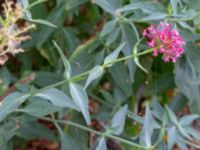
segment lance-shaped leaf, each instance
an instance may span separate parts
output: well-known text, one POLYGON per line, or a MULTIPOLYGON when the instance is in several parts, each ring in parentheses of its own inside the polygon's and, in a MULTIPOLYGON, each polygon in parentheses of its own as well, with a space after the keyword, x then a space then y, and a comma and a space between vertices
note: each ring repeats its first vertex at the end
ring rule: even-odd
POLYGON ((70 92, 73 99, 76 104, 79 108, 83 115, 87 124, 89 124, 91 120, 90 117, 88 107, 88 97, 86 92, 82 86, 78 84, 72 82, 71 81, 69 85, 70 88, 70 92))
POLYGON ((145 73, 148 73, 148 71, 140 64, 139 59, 136 55, 137 55, 138 47, 138 46, 140 42, 139 40, 135 45, 133 49, 133 55, 135 55, 134 58, 134 60, 137 66, 142 69, 145 73))
POLYGON ((61 49, 55 41, 53 41, 54 44, 60 55, 63 62, 65 69, 65 73, 63 74, 67 76, 66 77, 68 80, 71 76, 71 67, 69 62, 64 54, 61 49))
POLYGON ((106 57, 104 61, 104 65, 108 67, 110 67, 115 63, 112 63, 113 60, 114 62, 117 58, 120 52, 124 47, 125 46, 125 42, 123 43, 114 51, 106 57))
POLYGON ((17 109, 30 95, 26 94, 25 95, 21 93, 17 92, 16 92, 14 93, 13 93, 4 98, 3 101, 0 106, 0 122, 4 120, 2 119, 5 119, 7 115, 11 113, 17 109))
POLYGON ((115 9, 111 3, 107 0, 95 0, 95 3, 98 5, 104 10, 109 13, 113 15, 115 15, 115 9))
POLYGON ((74 109, 79 111, 79 109, 72 99, 63 92, 55 88, 51 88, 51 89, 46 90, 42 92, 36 94, 35 96, 40 97, 40 98, 49 100, 50 102, 56 106, 62 107, 63 108, 65 107, 74 109))
POLYGON ((54 105, 46 100, 43 100, 37 97, 37 98, 38 99, 33 99, 36 98, 35 96, 34 98, 32 98, 30 103, 24 108, 22 109, 18 109, 18 111, 23 112, 36 117, 40 117, 45 116, 51 114, 55 112, 61 111, 63 108, 64 107, 59 107, 55 105, 54 105))
POLYGON ((98 144, 95 150, 107 150, 105 138, 103 137, 99 139, 98 144))
POLYGON ((175 144, 176 142, 177 134, 177 130, 175 126, 172 127, 167 130, 168 138, 168 142, 167 146, 168 150, 171 150, 175 144))
POLYGON ((171 121, 175 124, 178 124, 178 121, 176 116, 172 110, 168 107, 166 105, 167 112, 171 121))
POLYGON ((90 73, 85 84, 84 89, 86 89, 91 82, 97 79, 103 74, 104 68, 101 66, 95 66, 90 72, 90 73))
POLYGON ((198 118, 199 118, 199 115, 195 114, 191 114, 193 115, 188 115, 184 116, 180 119, 179 124, 183 126, 187 126, 191 124, 192 122, 198 118))
POLYGON ((144 121, 143 127, 140 135, 140 144, 144 146, 144 147, 148 149, 149 148, 152 146, 151 142, 151 138, 153 133, 154 127, 154 121, 152 116, 152 112, 150 110, 149 105, 146 106, 144 121))
POLYGON ((108 21, 104 26, 100 34, 101 37, 103 37, 107 35, 112 32, 115 28, 117 24, 117 20, 116 19, 114 20, 108 21))
POLYGON ((56 28, 58 27, 54 24, 46 20, 42 19, 28 19, 30 18, 26 19, 31 22, 40 24, 49 26, 50 27, 56 28))
POLYGON ((71 136, 65 133, 64 132, 56 122, 55 125, 58 130, 60 137, 61 146, 61 150, 69 150, 67 149, 79 150, 77 143, 75 142, 71 136))
POLYGON ((126 116, 128 107, 127 105, 124 106, 119 109, 119 110, 114 116, 111 121, 111 123, 109 127, 110 128, 112 129, 112 133, 118 135, 122 133, 124 129, 126 116))

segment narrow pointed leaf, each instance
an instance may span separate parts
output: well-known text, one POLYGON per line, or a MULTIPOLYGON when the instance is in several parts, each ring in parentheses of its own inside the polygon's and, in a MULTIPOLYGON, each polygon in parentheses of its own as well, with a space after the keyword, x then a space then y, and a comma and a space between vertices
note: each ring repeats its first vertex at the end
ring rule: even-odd
POLYGON ((71 67, 69 62, 61 49, 55 41, 53 41, 54 44, 60 55, 63 62, 65 69, 65 73, 68 80, 71 76, 71 67))
POLYGON ((80 110, 79 109, 72 99, 63 92, 55 88, 51 88, 53 89, 49 89, 39 93, 35 95, 35 96, 45 99, 49 100, 50 102, 56 106, 62 107, 63 108, 68 107, 66 108, 71 108, 76 110, 80 110))
POLYGON ((47 101, 43 100, 39 100, 39 98, 36 99, 38 100, 32 99, 32 100, 26 107, 22 109, 18 109, 18 111, 23 112, 36 117, 40 117, 45 116, 51 114, 55 112, 61 111, 63 108, 56 106, 46 100, 47 101))
POLYGON ((70 92, 73 99, 76 104, 79 108, 83 115, 87 124, 91 123, 90 122, 90 117, 88 107, 88 97, 86 92, 82 86, 78 84, 72 82, 69 84, 70 90, 70 92))
POLYGON ((97 79, 103 74, 104 68, 101 66, 95 66, 90 72, 90 73, 85 84, 84 89, 86 89, 91 82, 97 79))
MULTIPOLYGON (((134 60, 137 66, 141 69, 146 73, 148 73, 148 71, 140 64, 139 60, 140 59, 136 56, 134 58, 134 60)), ((139 40, 135 45, 133 49, 133 54, 136 55, 138 55, 137 54, 138 46, 140 42, 139 40)))
POLYGON ((60 137, 61 146, 61 150, 69 150, 67 149, 79 150, 79 149, 76 142, 74 141, 72 137, 65 133, 64 132, 57 123, 55 123, 56 127, 58 130, 60 137))
POLYGON ((115 28, 116 26, 116 22, 117 24, 116 20, 110 20, 112 21, 108 21, 104 26, 101 32, 100 36, 103 37, 107 35, 112 32, 115 28))
POLYGON ((172 110, 168 107, 166 106, 167 111, 170 119, 174 124, 178 124, 178 121, 176 115, 175 115, 173 111, 172 113, 172 110))
POLYGON ((140 144, 147 148, 150 148, 152 144, 151 143, 151 138, 153 133, 154 127, 154 122, 151 111, 150 110, 149 105, 146 106, 144 121, 143 127, 140 135, 140 144))
POLYGON ((50 27, 57 28, 57 26, 49 21, 42 19, 26 19, 29 21, 34 23, 38 23, 44 25, 46 25, 50 27))
POLYGON ((177 131, 175 126, 174 126, 170 128, 169 128, 167 132, 168 134, 167 138, 168 136, 168 142, 167 146, 168 150, 172 150, 172 149, 175 144, 177 136, 176 138, 176 136, 177 132, 175 131, 177 131))
POLYGON ((0 106, 0 122, 4 120, 8 114, 9 114, 16 110, 30 95, 26 94, 25 95, 21 93, 17 92, 16 92, 14 93, 13 93, 4 98, 3 101, 0 106))
POLYGON ((104 65, 108 66, 106 67, 111 67, 113 65, 112 61, 115 61, 117 58, 120 52, 124 47, 125 46, 125 42, 123 43, 114 51, 106 57, 104 61, 104 65))
POLYGON ((114 129, 112 132, 117 135, 121 134, 123 132, 125 124, 126 115, 128 108, 128 106, 126 105, 122 107, 114 116, 111 121, 111 123, 110 128, 114 129))
POLYGON ((95 150, 107 150, 105 138, 102 137, 99 141, 97 146, 95 150))
POLYGON ((198 118, 199 118, 199 115, 195 114, 190 115, 184 116, 180 119, 179 124, 183 126, 187 126, 191 124, 192 122, 198 118))

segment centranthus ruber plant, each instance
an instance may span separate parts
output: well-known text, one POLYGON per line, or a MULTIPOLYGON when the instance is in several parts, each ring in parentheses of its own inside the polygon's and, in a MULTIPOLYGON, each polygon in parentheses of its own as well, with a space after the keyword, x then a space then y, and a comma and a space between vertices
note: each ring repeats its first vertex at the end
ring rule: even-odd
POLYGON ((0 150, 28 150, 32 149, 59 150, 173 150, 178 149, 183 150, 200 149, 200 58, 200 0, 195 0, 0 0, 0 150))
POLYGON ((157 56, 159 53, 163 54, 163 58, 165 62, 170 62, 168 61, 176 62, 177 59, 182 55, 184 51, 183 47, 185 43, 185 42, 181 36, 179 34, 177 30, 173 29, 169 23, 163 24, 161 21, 159 25, 152 25, 143 31, 143 36, 147 38, 147 45, 151 47, 151 48, 155 48, 154 53, 153 51, 153 56, 157 56))

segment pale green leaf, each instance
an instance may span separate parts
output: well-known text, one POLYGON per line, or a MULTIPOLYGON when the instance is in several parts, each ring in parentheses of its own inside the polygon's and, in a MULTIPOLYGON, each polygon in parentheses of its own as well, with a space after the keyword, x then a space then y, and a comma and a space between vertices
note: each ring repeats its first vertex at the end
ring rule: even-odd
POLYGON ((104 60, 104 65, 108 67, 111 67, 113 65, 112 61, 115 61, 117 58, 121 50, 124 48, 125 44, 124 42, 123 44, 122 44, 115 50, 110 54, 107 56, 106 57, 104 60))
POLYGON ((62 107, 63 108, 68 107, 66 108, 71 108, 76 110, 80 110, 79 109, 76 105, 72 99, 63 92, 55 88, 51 88, 51 89, 46 90, 42 92, 36 94, 34 95, 43 99, 40 100, 45 99, 49 100, 52 104, 54 104, 56 106, 62 107))
POLYGON ((12 113, 14 111, 26 100, 27 100, 27 98, 31 95, 26 94, 18 93, 20 92, 16 92, 14 93, 13 93, 4 98, 3 101, 0 106, 0 122, 4 120, 8 114, 12 113))
POLYGON ((65 73, 63 74, 67 76, 66 77, 68 80, 71 76, 71 71, 72 73, 71 68, 71 66, 69 62, 61 49, 55 41, 53 41, 54 44, 60 55, 65 68, 65 73))
POLYGON ((113 129, 112 132, 113 133, 117 135, 118 135, 122 133, 124 129, 126 116, 128 108, 128 106, 126 105, 122 107, 121 107, 116 113, 112 119, 110 124, 109 128, 113 129))
POLYGON ((138 46, 140 42, 139 40, 135 45, 133 49, 133 55, 136 55, 134 56, 134 60, 137 66, 142 69, 145 73, 148 73, 148 71, 141 65, 139 61, 138 56, 135 56, 137 55, 138 47, 138 46))
POLYGON ((89 112, 88 107, 88 97, 86 92, 82 86, 78 84, 72 82, 71 81, 69 85, 70 89, 70 92, 73 99, 76 104, 79 108, 83 115, 87 124, 91 123, 89 122, 91 121, 89 112))
POLYGON ((85 84, 84 89, 86 89, 91 82, 97 79, 103 74, 104 68, 101 66, 95 66, 90 72, 85 84))

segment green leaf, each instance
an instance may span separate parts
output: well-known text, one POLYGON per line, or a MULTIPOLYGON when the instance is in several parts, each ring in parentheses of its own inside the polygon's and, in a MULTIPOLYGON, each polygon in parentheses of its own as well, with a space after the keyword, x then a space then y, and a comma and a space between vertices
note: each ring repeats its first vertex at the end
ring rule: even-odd
POLYGON ((16 122, 13 120, 9 120, 3 123, 1 123, 0 128, 0 145, 5 144, 3 143, 8 143, 8 141, 12 139, 17 133, 17 131, 19 128, 20 127, 16 126, 16 122))
POLYGON ((37 5, 41 3, 43 3, 49 0, 36 0, 36 1, 27 6, 26 9, 28 10, 37 5))
POLYGON ((67 78, 68 80, 71 76, 71 67, 69 62, 61 49, 54 40, 53 42, 58 51, 60 55, 65 68, 66 79, 67 78))
POLYGON ((121 12, 133 11, 137 9, 140 9, 146 13, 152 14, 153 13, 159 13, 157 12, 167 13, 167 11, 165 7, 160 3, 152 2, 135 2, 137 3, 132 3, 128 5, 123 6, 125 7, 120 8, 116 11, 121 12))
POLYGON ((115 15, 115 9, 112 4, 110 4, 108 0, 95 0, 95 3, 98 5, 107 12, 113 15, 115 15))
POLYGON ((49 101, 40 100, 32 98, 30 104, 28 104, 25 108, 21 109, 18 109, 18 111, 23 112, 36 117, 40 117, 48 115, 58 111, 61 111, 62 109, 63 108, 54 105, 48 102, 49 101))
MULTIPOLYGON (((64 12, 64 6, 62 5, 59 7, 57 7, 52 10, 49 14, 46 20, 52 22, 52 24, 56 24, 56 25, 60 24, 63 20, 64 16, 63 18, 62 16, 64 12)), ((55 28, 44 26, 43 27, 42 25, 41 30, 38 36, 39 37, 37 41, 37 48, 40 48, 48 39, 55 29, 55 28)))
POLYGON ((155 116, 160 119, 162 120, 163 119, 164 109, 163 108, 158 101, 157 97, 155 95, 153 99, 154 100, 153 103, 154 112, 153 110, 155 116))
MULTIPOLYGON (((142 69, 145 73, 148 73, 148 71, 141 65, 137 56, 135 56, 134 59, 135 62, 138 67, 142 69)), ((137 55, 138 47, 138 46, 140 43, 140 41, 138 41, 135 45, 133 49, 133 55, 137 55)))
POLYGON ((151 138, 153 133, 154 127, 154 122, 151 111, 150 110, 148 103, 145 110, 144 124, 143 122, 143 125, 142 130, 140 134, 140 144, 144 146, 144 147, 148 149, 149 148, 152 146, 151 142, 151 138))
POLYGON ((188 150, 188 145, 182 141, 180 140, 178 140, 177 143, 178 147, 182 150, 188 150))
POLYGON ((19 136, 28 140, 36 139, 37 138, 41 138, 45 139, 54 140, 56 139, 55 136, 50 129, 45 126, 41 124, 36 121, 37 122, 19 122, 21 123, 20 125, 20 129, 18 130, 18 134, 19 136))
POLYGON ((114 65, 110 68, 109 69, 110 72, 112 77, 115 82, 115 83, 125 95, 124 99, 125 98, 126 98, 130 96, 132 92, 132 87, 131 80, 130 80, 128 72, 126 66, 121 63, 118 63, 114 65))
POLYGON ((49 21, 42 19, 26 19, 29 21, 34 23, 38 23, 44 25, 46 25, 50 27, 57 28, 57 26, 49 21))
POLYGON ((116 28, 118 29, 115 29, 112 33, 108 35, 106 41, 106 45, 110 45, 116 41, 119 36, 120 32, 120 28, 116 28))
POLYGON ((104 68, 101 66, 95 66, 90 72, 90 73, 87 79, 85 84, 84 89, 86 89, 91 82, 97 79, 103 74, 104 68))
POLYGON ((79 108, 83 115, 87 124, 90 124, 90 120, 91 121, 89 112, 88 107, 88 97, 86 92, 82 86, 78 84, 72 82, 71 81, 69 85, 70 89, 70 92, 73 99, 76 104, 79 108))
POLYGON ((101 138, 100 138, 97 146, 95 150, 107 150, 106 142, 104 137, 103 137, 101 138))
POLYGON ((176 116, 170 108, 166 106, 167 111, 170 119, 174 124, 178 124, 178 121, 176 116))
POLYGON ((167 17, 167 14, 161 13, 157 12, 159 13, 154 13, 142 18, 137 19, 139 20, 136 19, 137 22, 144 22, 157 20, 161 20, 167 17))
POLYGON ((49 85, 54 84, 62 80, 63 80, 63 76, 54 72, 40 71, 36 72, 35 73, 36 76, 34 81, 33 82, 34 84, 40 87, 44 87, 49 85))
POLYGON ((123 44, 122 44, 115 50, 110 54, 107 56, 106 57, 104 60, 104 65, 108 67, 110 67, 115 63, 112 63, 113 60, 114 62, 117 58, 121 50, 124 48, 125 44, 124 42, 123 44))
POLYGON ((177 5, 178 7, 178 2, 181 2, 178 0, 170 0, 171 5, 173 10, 173 14, 177 14, 178 10, 177 5))
MULTIPOLYGON (((137 31, 132 28, 134 27, 129 24, 123 24, 119 27, 121 27, 122 37, 121 42, 125 42, 126 44, 123 50, 122 51, 126 57, 127 56, 132 55, 132 50, 134 46, 134 45, 138 40, 137 31)), ((136 65, 132 59, 128 60, 127 59, 128 64, 129 76, 131 80, 131 82, 134 82, 135 75, 136 69, 137 68, 136 65)))
POLYGON ((78 36, 76 36, 77 32, 74 28, 66 27, 64 28, 62 28, 64 39, 64 46, 65 46, 67 51, 65 52, 68 54, 72 54, 76 48, 79 44, 80 41, 79 40, 78 36))
POLYGON ((79 6, 80 5, 81 5, 89 1, 90 0, 69 0, 67 1, 66 2, 66 10, 69 10, 79 6))
POLYGON ((191 127, 187 127, 189 126, 185 127, 184 126, 185 131, 193 137, 198 140, 200 140, 200 132, 196 130, 191 127))
POLYGON ((176 141, 177 137, 177 130, 175 126, 172 127, 167 130, 168 141, 168 145, 167 143, 168 150, 172 150, 174 145, 175 145, 175 144, 177 140, 176 141))
POLYGON ((115 20, 111 20, 107 22, 104 26, 100 34, 101 37, 103 37, 107 35, 112 32, 115 28, 117 24, 116 25, 117 21, 115 20))
POLYGON ((187 115, 182 117, 179 122, 179 124, 183 126, 187 126, 191 124, 192 122, 198 118, 199 118, 199 115, 195 114, 190 114, 192 115, 187 115))
POLYGON ((73 68, 72 73, 74 75, 76 75, 82 73, 91 69, 94 67, 99 55, 97 55, 102 52, 100 52, 98 53, 96 50, 100 45, 101 44, 97 36, 95 36, 83 44, 82 44, 76 48, 72 55, 71 55, 69 60, 72 68, 73 68))
POLYGON ((177 86, 181 91, 188 99, 190 101, 189 105, 190 104, 191 111, 194 113, 200 113, 200 103, 199 99, 200 95, 200 86, 195 84, 192 84, 192 80, 198 76, 200 75, 200 67, 199 62, 200 64, 199 58, 200 56, 199 49, 195 47, 192 43, 187 43, 187 44, 185 48, 186 52, 186 59, 181 59, 181 61, 180 63, 176 63, 175 70, 175 81, 177 86))
POLYGON ((63 92, 55 88, 51 88, 51 89, 46 90, 42 92, 36 94, 34 95, 43 99, 40 100, 45 99, 49 100, 52 104, 54 104, 56 106, 60 107, 65 108, 65 107, 74 109, 79 111, 79 109, 71 98, 70 98, 63 92))
POLYGON ((20 2, 25 9, 29 7, 29 5, 30 5, 28 0, 20 0, 20 2))
POLYGON ((71 137, 67 134, 64 133, 64 132, 56 122, 56 126, 60 135, 61 149, 62 150, 69 150, 67 149, 79 150, 77 143, 71 138, 73 137, 71 137))
POLYGON ((14 93, 13 93, 4 98, 3 101, 0 106, 0 122, 4 120, 7 116, 9 114, 16 110, 23 102, 27 100, 27 98, 31 95, 26 94, 18 93, 20 92, 16 92, 14 93))
POLYGON ((170 109, 174 111, 175 113, 179 112, 187 105, 188 101, 188 99, 181 93, 179 94, 177 94, 171 101, 169 105, 170 109))
POLYGON ((128 108, 128 105, 124 105, 126 106, 121 107, 116 113, 112 119, 110 124, 109 128, 111 128, 111 132, 114 134, 118 135, 122 133, 124 129, 126 117, 127 112, 128 108))
POLYGON ((144 124, 144 118, 143 118, 140 116, 131 112, 129 112, 128 117, 137 122, 141 124, 144 124))

